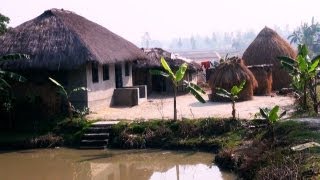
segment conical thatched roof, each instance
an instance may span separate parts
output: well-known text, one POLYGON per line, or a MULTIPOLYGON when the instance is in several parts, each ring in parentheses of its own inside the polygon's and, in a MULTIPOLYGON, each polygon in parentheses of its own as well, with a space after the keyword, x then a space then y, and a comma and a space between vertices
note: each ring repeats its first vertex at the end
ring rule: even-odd
POLYGON ((257 36, 253 42, 249 46, 245 51, 242 58, 245 64, 250 65, 273 64, 273 70, 272 68, 273 76, 273 89, 276 90, 286 87, 289 87, 291 81, 291 77, 289 75, 285 70, 281 68, 280 60, 276 58, 279 56, 288 56, 294 58, 296 57, 296 53, 287 41, 282 38, 273 30, 265 26, 257 36))
POLYGON ((254 76, 250 70, 244 65, 242 60, 237 57, 233 57, 228 59, 224 62, 219 64, 217 68, 215 69, 214 73, 210 75, 209 84, 211 88, 212 94, 212 95, 210 99, 214 101, 226 101, 226 99, 216 95, 216 89, 217 87, 225 89, 229 92, 233 86, 241 84, 245 79, 246 83, 243 90, 242 91, 239 96, 239 101, 248 100, 252 99, 253 95, 253 91, 258 85, 256 80, 254 76))
POLYGON ((140 49, 130 42, 117 35, 105 28, 89 20, 70 11, 56 9, 52 9, 46 11, 39 16, 16 27, 0 37, 0 55, 12 53, 24 53, 31 56, 31 60, 6 63, 1 64, 2 68, 12 68, 16 69, 35 68, 44 68, 52 70, 63 69, 70 69, 86 63, 90 61, 96 61, 102 64, 112 63, 122 61, 131 61, 139 59, 146 59, 145 54, 140 49))
POLYGON ((178 69, 181 64, 186 63, 188 64, 188 70, 194 71, 198 71, 202 70, 200 64, 197 63, 193 61, 186 61, 186 60, 174 57, 171 52, 166 51, 160 48, 152 48, 150 49, 142 49, 143 52, 145 52, 148 58, 148 60, 141 60, 137 61, 136 66, 138 68, 161 68, 161 57, 164 57, 167 62, 171 68, 176 69, 178 69))

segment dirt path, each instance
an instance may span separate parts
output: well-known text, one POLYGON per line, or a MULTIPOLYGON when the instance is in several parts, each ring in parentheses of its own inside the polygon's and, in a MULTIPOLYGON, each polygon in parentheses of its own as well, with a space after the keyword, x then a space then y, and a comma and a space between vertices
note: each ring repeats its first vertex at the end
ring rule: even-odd
MULTIPOLYGON (((133 120, 150 119, 168 119, 173 117, 173 97, 165 97, 157 95, 149 97, 147 102, 145 102, 138 106, 130 107, 113 107, 107 108, 98 112, 94 112, 87 116, 90 119, 116 120, 121 119, 133 120)), ((206 101, 208 102, 204 104, 198 102, 192 95, 188 94, 177 97, 177 102, 178 118, 192 118, 215 117, 231 117, 231 103, 222 103, 206 101)), ((237 116, 240 118, 252 119, 257 112, 259 111, 259 107, 272 107, 275 105, 279 105, 283 110, 292 111, 293 107, 292 106, 294 99, 290 97, 280 96, 271 97, 269 96, 255 96, 252 101, 248 101, 236 103, 237 116)))

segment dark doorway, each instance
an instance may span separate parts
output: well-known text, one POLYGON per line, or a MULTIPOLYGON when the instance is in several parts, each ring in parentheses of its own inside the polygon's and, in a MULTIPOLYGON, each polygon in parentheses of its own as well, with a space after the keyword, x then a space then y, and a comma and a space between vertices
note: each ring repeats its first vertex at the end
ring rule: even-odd
POLYGON ((166 90, 166 79, 164 77, 160 76, 152 76, 152 91, 159 92, 165 92, 166 90))
POLYGON ((122 64, 115 64, 115 78, 116 88, 121 88, 123 87, 122 74, 122 64))

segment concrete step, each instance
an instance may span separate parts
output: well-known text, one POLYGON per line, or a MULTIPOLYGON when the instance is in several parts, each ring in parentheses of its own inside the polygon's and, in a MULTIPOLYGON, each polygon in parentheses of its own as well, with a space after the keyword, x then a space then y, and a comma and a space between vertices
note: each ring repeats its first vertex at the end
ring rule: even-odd
POLYGON ((108 139, 104 139, 106 140, 81 140, 80 147, 107 147, 108 143, 108 139))
POLYGON ((83 135, 82 140, 103 140, 108 139, 110 134, 108 133, 87 133, 83 135))
POLYGON ((80 145, 80 148, 83 149, 102 149, 107 148, 110 134, 110 131, 113 125, 118 123, 118 121, 101 121, 93 124, 87 129, 86 129, 85 133, 82 138, 80 145))
POLYGON ((108 147, 106 146, 81 146, 78 148, 83 149, 105 149, 108 147))
POLYGON ((104 127, 100 126, 102 127, 89 127, 86 131, 86 133, 107 133, 111 130, 111 126, 104 127))

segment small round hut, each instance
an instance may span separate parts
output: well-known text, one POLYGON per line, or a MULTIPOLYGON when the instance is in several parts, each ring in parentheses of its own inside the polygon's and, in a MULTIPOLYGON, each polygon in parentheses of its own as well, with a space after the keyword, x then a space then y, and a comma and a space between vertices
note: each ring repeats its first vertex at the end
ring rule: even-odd
POLYGON ((258 83, 258 87, 254 90, 254 95, 270 95, 272 91, 272 64, 267 65, 267 64, 263 65, 257 65, 247 66, 249 70, 253 73, 258 83))
POLYGON ((236 57, 232 57, 219 64, 219 65, 215 70, 213 74, 212 73, 209 80, 209 84, 211 88, 212 93, 210 99, 210 100, 215 101, 228 101, 228 100, 224 98, 217 95, 216 94, 216 89, 217 87, 225 89, 229 92, 234 85, 239 85, 242 81, 246 80, 246 83, 243 90, 242 91, 239 96, 239 101, 243 101, 252 99, 254 90, 258 85, 256 80, 254 76, 250 70, 244 65, 242 60, 240 58, 236 57))
POLYGON ((273 64, 272 73, 272 90, 278 90, 282 88, 286 88, 290 86, 291 78, 286 70, 283 69, 282 70, 280 60, 276 58, 279 56, 288 56, 292 58, 296 58, 296 53, 287 41, 282 38, 273 30, 267 27, 263 28, 255 39, 249 46, 245 51, 242 58, 245 65, 256 65, 273 64))

